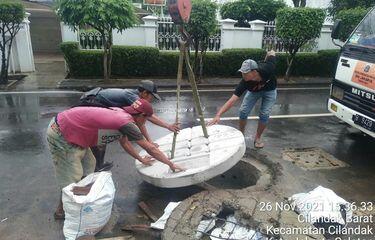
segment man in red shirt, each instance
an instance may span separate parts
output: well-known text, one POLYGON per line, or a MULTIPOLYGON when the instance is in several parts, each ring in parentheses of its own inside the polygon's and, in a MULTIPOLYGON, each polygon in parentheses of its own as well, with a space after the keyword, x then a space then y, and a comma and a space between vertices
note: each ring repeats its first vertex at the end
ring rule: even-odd
MULTIPOLYGON (((144 125, 147 118, 153 115, 153 110, 151 104, 147 101, 143 99, 138 99, 130 106, 122 108, 90 107, 76 107, 63 111, 51 120, 47 132, 47 140, 49 144, 49 148, 54 162, 56 176, 58 184, 61 189, 70 184, 78 181, 84 176, 94 172, 95 166, 95 159, 89 147, 105 145, 111 142, 118 140, 125 151, 146 165, 150 165, 152 162, 150 158, 141 158, 135 150, 130 142, 134 142, 147 151, 153 158, 166 164, 170 167, 172 171, 181 171, 182 169, 169 160, 156 146, 145 139, 138 127, 144 125)), ((62 200, 55 213, 55 218, 60 219, 64 218, 64 212, 62 206, 62 200)))

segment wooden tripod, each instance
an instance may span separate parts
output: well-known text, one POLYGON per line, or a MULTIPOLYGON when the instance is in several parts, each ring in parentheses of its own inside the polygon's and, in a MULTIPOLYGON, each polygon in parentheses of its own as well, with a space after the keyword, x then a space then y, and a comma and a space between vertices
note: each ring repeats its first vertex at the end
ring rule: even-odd
MULTIPOLYGON (((189 80, 192 90, 195 107, 197 111, 199 120, 202 127, 203 133, 206 138, 208 138, 208 134, 206 125, 204 119, 201 103, 197 86, 194 73, 191 66, 190 61, 189 55, 190 37, 188 33, 185 30, 183 25, 180 26, 181 39, 177 39, 179 44, 179 48, 180 52, 178 65, 177 82, 177 92, 176 115, 176 122, 179 122, 179 114, 178 114, 180 102, 180 95, 181 85, 183 66, 185 60, 185 63, 189 80)), ((172 145, 171 158, 172 160, 174 157, 175 149, 176 145, 177 133, 174 133, 173 141, 172 145)))

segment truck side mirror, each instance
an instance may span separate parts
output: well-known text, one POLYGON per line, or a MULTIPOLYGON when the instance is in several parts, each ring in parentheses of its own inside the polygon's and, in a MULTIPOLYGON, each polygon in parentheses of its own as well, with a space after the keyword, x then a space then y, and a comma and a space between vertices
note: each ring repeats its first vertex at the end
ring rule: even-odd
POLYGON ((337 39, 339 38, 339 34, 341 29, 341 19, 336 19, 338 20, 335 20, 332 30, 331 34, 331 38, 333 39, 337 39))

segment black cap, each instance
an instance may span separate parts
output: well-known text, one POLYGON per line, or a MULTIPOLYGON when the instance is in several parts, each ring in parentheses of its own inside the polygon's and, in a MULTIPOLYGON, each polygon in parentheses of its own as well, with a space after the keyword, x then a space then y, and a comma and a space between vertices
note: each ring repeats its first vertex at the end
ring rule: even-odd
POLYGON ((157 88, 156 84, 153 84, 155 83, 149 80, 142 80, 139 86, 139 87, 144 89, 152 94, 156 99, 161 100, 160 96, 157 93, 157 88))

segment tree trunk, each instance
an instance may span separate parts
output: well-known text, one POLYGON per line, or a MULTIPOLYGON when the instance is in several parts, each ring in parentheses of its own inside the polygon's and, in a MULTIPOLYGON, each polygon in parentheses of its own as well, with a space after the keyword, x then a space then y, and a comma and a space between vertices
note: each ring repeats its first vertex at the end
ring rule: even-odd
POLYGON ((199 58, 199 74, 197 80, 198 78, 197 82, 200 83, 201 83, 201 79, 203 78, 203 67, 204 51, 203 46, 201 46, 201 50, 199 58))
POLYGON ((291 54, 290 57, 287 57, 287 70, 285 76, 285 78, 284 78, 286 82, 289 82, 290 78, 291 71, 292 67, 291 69, 292 66, 295 54, 291 54))
POLYGON ((106 83, 109 79, 108 74, 108 55, 106 47, 104 48, 103 61, 103 68, 104 80, 106 83))
POLYGON ((108 43, 109 45, 108 50, 109 48, 108 62, 107 60, 108 68, 107 66, 108 73, 108 77, 110 80, 111 76, 112 71, 111 73, 112 58, 113 54, 112 53, 113 39, 112 34, 112 30, 110 30, 109 35, 108 43))
POLYGON ((10 41, 9 44, 7 56, 6 63, 6 69, 5 74, 6 78, 6 82, 8 82, 9 76, 9 72, 8 74, 9 68, 10 58, 11 50, 13 42, 14 36, 11 35, 10 41))
POLYGON ((201 80, 203 76, 203 53, 201 52, 199 59, 199 70, 198 81, 196 82, 201 83, 201 80))
POLYGON ((104 31, 102 32, 101 32, 103 40, 103 70, 104 80, 106 83, 109 79, 108 72, 108 40, 105 35, 105 31, 104 31))
POLYGON ((194 43, 195 52, 194 61, 194 75, 197 76, 199 71, 199 59, 198 61, 199 55, 199 41, 195 40, 194 43))
POLYGON ((0 84, 7 84, 8 79, 7 77, 8 69, 6 65, 7 60, 6 57, 6 50, 5 37, 5 33, 6 32, 2 31, 2 40, 1 47, 2 61, 0 77, 0 84))

